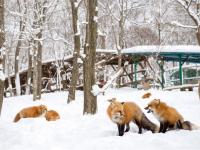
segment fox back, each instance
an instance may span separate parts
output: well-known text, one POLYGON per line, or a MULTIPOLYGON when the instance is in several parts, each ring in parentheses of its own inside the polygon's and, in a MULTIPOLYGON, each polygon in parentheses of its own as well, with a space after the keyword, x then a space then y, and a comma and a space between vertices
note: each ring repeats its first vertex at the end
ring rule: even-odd
POLYGON ((38 105, 40 106, 36 106, 28 107, 23 109, 18 113, 16 115, 14 119, 14 122, 16 122, 20 120, 22 118, 34 118, 42 116, 44 116, 47 110, 47 107, 44 105, 38 105))
POLYGON ((142 97, 144 99, 149 98, 151 95, 151 93, 147 92, 149 93, 145 93, 142 97))
POLYGON ((54 110, 49 110, 48 112, 47 110, 45 117, 47 121, 54 121, 58 119, 60 119, 60 115, 58 114, 59 113, 54 110))
POLYGON ((151 101, 145 109, 149 109, 159 121, 167 121, 172 124, 174 124, 178 121, 181 120, 179 121, 183 122, 183 118, 181 114, 174 108, 169 106, 165 103, 160 101, 159 99, 153 99, 155 100, 151 101))

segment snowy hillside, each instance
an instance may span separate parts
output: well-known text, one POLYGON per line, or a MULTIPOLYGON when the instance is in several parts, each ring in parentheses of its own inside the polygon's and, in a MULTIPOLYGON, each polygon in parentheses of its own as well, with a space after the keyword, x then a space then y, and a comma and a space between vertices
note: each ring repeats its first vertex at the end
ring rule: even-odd
MULTIPOLYGON (((149 131, 144 131, 141 135, 137 133, 137 127, 131 122, 131 130, 122 137, 117 136, 117 126, 110 121, 106 113, 106 109, 109 103, 105 100, 114 97, 122 101, 135 101, 143 110, 146 113, 144 109, 145 105, 153 98, 158 98, 177 108, 179 112, 183 115, 185 119, 194 123, 200 125, 200 102, 196 92, 160 91, 152 90, 152 98, 148 99, 142 99, 141 97, 146 91, 136 91, 130 88, 124 88, 119 90, 115 89, 108 89, 103 97, 103 95, 98 96, 98 112, 95 116, 88 115, 82 116, 83 106, 83 93, 79 91, 76 96, 76 101, 69 104, 67 104, 67 92, 53 93, 42 95, 42 100, 40 101, 33 102, 31 96, 24 96, 9 98, 4 100, 1 119, 0 120, 0 150, 112 150, 130 150, 128 149, 142 150, 146 149, 151 150, 200 150, 200 130, 190 131, 181 130, 171 131, 164 134, 160 133, 153 134, 149 131), (47 122, 45 118, 29 119, 23 119, 16 123, 12 122, 17 112, 21 110, 22 108, 40 104, 45 104, 50 109, 54 109, 60 113, 61 119, 54 122, 47 122)), ((157 120, 150 114, 146 115, 154 122, 158 124, 157 120)))

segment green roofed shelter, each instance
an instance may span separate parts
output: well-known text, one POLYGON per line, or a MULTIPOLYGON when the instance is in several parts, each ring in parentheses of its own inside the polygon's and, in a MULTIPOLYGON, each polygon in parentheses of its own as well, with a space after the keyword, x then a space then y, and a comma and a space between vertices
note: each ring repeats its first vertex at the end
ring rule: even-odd
MULTIPOLYGON (((179 74, 180 84, 182 85, 183 83, 182 66, 185 62, 194 63, 200 63, 200 46, 196 45, 166 45, 162 46, 158 45, 147 45, 143 46, 136 46, 128 48, 122 49, 121 53, 123 54, 121 55, 126 55, 134 57, 136 61, 142 59, 138 59, 145 56, 151 56, 156 58, 156 60, 161 62, 168 61, 178 62, 179 64, 179 74)), ((164 87, 164 80, 163 73, 164 75, 163 63, 159 63, 162 74, 162 87, 164 87)), ((102 52, 109 52, 117 54, 117 50, 99 50, 102 52)))

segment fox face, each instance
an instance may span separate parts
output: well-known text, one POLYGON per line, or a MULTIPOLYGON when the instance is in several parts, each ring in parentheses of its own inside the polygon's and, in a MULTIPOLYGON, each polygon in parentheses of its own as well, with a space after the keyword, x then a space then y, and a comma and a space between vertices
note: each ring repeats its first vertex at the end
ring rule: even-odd
POLYGON ((157 126, 148 119, 142 111, 138 105, 133 102, 119 102, 114 98, 110 100, 107 100, 111 103, 110 104, 107 109, 107 113, 109 117, 112 121, 113 122, 117 124, 119 135, 121 136, 125 133, 123 132, 128 132, 130 129, 129 123, 132 122, 136 124, 139 130, 138 131, 139 134, 143 133, 142 132, 142 128, 149 130, 151 130, 153 133, 157 131, 157 126), (126 125, 126 130, 125 128, 126 125))
POLYGON ((47 107, 44 105, 40 105, 40 107, 39 105, 40 111, 42 115, 42 116, 46 116, 45 115, 47 111, 47 107))
POLYGON ((123 120, 125 115, 124 116, 123 104, 121 102, 115 101, 117 100, 113 98, 113 99, 107 101, 111 102, 109 111, 110 111, 111 120, 116 123, 122 123, 123 120))
POLYGON ((148 107, 146 107, 143 109, 148 110, 147 113, 152 113, 150 112, 155 113, 160 103, 160 99, 154 99, 154 100, 150 102, 147 106, 148 107))
POLYGON ((40 105, 40 107, 41 111, 46 112, 47 111, 47 107, 44 105, 40 105))

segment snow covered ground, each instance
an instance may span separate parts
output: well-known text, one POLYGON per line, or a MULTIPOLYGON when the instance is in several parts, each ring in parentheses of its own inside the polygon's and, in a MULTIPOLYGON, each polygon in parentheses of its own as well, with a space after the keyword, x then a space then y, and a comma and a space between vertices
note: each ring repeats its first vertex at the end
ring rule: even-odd
MULTIPOLYGON (((153 96, 149 99, 142 99, 141 97, 146 91, 139 91, 129 88, 124 88, 119 90, 115 89, 108 89, 103 97, 103 95, 98 96, 98 113, 95 115, 83 115, 83 93, 79 91, 76 96, 76 101, 75 101, 67 105, 67 92, 60 92, 41 95, 43 100, 34 102, 32 100, 32 96, 24 96, 9 98, 4 100, 2 111, 2 115, 0 119, 0 150, 123 150, 128 150, 132 149, 139 150, 180 150, 200 150, 200 130, 189 131, 181 130, 170 131, 164 134, 160 133, 153 134, 149 131, 144 131, 141 135, 137 133, 138 129, 132 122, 131 125, 131 130, 122 137, 117 136, 117 126, 110 121, 106 113, 106 109, 109 104, 106 99, 114 97, 122 101, 135 101, 143 110, 145 112, 144 108, 149 101, 154 98, 158 98, 177 108, 179 112, 183 115, 185 119, 194 123, 200 125, 200 103, 197 92, 163 91, 151 90, 153 96), (19 112, 22 108, 40 104, 45 104, 50 109, 54 109, 60 113, 61 119, 54 122, 47 122, 45 118, 27 119, 23 119, 16 123, 12 122, 17 112, 19 112)), ((153 116, 152 114, 147 114, 149 119, 158 124, 157 120, 153 116)))

